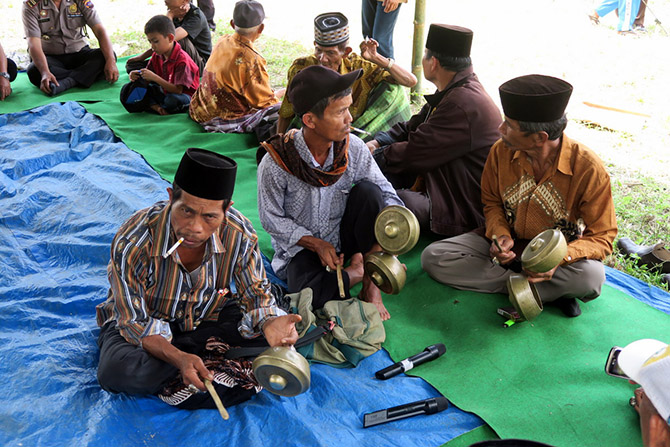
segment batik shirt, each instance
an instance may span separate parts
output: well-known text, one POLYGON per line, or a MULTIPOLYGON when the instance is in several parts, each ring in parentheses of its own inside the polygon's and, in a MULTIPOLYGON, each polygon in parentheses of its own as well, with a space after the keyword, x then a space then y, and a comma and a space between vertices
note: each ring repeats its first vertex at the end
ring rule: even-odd
POLYGON ((259 335, 259 328, 268 317, 286 314, 275 305, 266 276, 257 242, 257 235, 248 219, 231 207, 226 214, 227 219, 207 242, 204 257, 194 282, 189 272, 181 263, 176 249, 170 256, 164 257, 176 241, 170 225, 171 208, 168 202, 159 202, 151 207, 137 212, 121 228, 112 242, 108 276, 111 285, 107 300, 96 307, 98 326, 114 320, 122 336, 130 343, 140 345, 143 337, 160 334, 168 340, 172 338, 170 323, 177 324, 181 331, 193 331, 202 321, 217 321, 220 310, 229 299, 235 299, 242 313, 239 329, 242 335, 249 338, 259 335), (237 293, 232 298, 228 292, 233 280, 237 293))
POLYGON ((617 233, 617 227, 609 177, 600 159, 588 148, 570 139, 564 133, 557 158, 552 168, 546 172, 540 181, 536 183, 531 162, 523 152, 510 150, 501 139, 493 145, 482 174, 482 198, 486 223, 486 236, 490 239, 494 234, 499 237, 504 235, 520 239, 531 239, 546 229, 559 228, 568 240, 568 252, 563 262, 569 263, 583 259, 602 260, 612 252, 612 243, 617 233), (586 225, 580 238, 579 219, 586 225))
POLYGON ((215 118, 227 120, 236 119, 278 103, 270 84, 265 60, 255 49, 252 42, 245 37, 236 33, 231 35, 223 36, 217 43, 207 63, 202 77, 200 86, 192 97, 189 113, 192 119, 202 124, 215 118))

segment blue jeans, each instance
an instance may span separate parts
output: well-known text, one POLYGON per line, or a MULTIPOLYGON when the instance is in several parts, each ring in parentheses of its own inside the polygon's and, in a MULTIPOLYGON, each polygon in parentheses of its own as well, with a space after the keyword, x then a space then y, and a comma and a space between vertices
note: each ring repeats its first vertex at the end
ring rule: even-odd
POLYGON ((158 104, 169 114, 181 113, 187 111, 190 103, 191 97, 185 93, 179 94, 165 93, 163 89, 159 87, 156 83, 150 83, 156 87, 155 89, 151 89, 147 92, 150 95, 149 104, 158 104))
POLYGON ((382 55, 388 58, 394 58, 393 37, 393 33, 400 8, 400 4, 394 11, 385 14, 383 5, 381 1, 373 0, 362 0, 362 25, 363 37, 367 36, 376 40, 379 44, 377 51, 382 55))
POLYGON ((160 106, 170 114, 186 112, 189 106, 191 98, 189 95, 183 93, 181 94, 172 94, 168 93, 165 96, 160 106))
POLYGON ((616 9, 618 10, 618 18, 617 31, 627 31, 631 30, 639 9, 640 4, 640 0, 605 0, 595 9, 598 16, 602 17, 616 9))

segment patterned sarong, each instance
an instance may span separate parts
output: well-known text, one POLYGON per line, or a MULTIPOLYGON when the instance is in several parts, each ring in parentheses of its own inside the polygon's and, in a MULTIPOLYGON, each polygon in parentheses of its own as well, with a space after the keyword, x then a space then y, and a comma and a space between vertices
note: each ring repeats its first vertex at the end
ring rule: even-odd
MULTIPOLYGON (((227 389, 232 393, 236 393, 235 388, 239 387, 242 392, 237 394, 244 394, 241 400, 260 391, 262 388, 257 381, 252 370, 252 361, 245 359, 225 359, 225 354, 231 347, 217 337, 209 337, 204 350, 200 355, 206 368, 213 374, 215 387, 220 390, 227 389)), ((176 376, 158 394, 159 398, 168 404, 185 408, 184 404, 190 399, 194 398, 198 394, 193 394, 183 382, 180 376, 176 376)), ((197 403, 189 407, 211 408, 213 403, 209 400, 204 403, 197 403)), ((225 395, 220 397, 225 401, 231 397, 225 395)), ((232 400, 238 400, 237 395, 232 400)))
POLYGON ((231 133, 250 133, 255 131, 261 121, 265 121, 269 123, 273 123, 277 120, 280 103, 274 105, 254 112, 236 119, 224 119, 217 117, 205 122, 199 124, 203 127, 206 132, 231 133))
POLYGON ((365 112, 351 124, 356 128, 363 129, 371 135, 359 135, 354 133, 365 141, 371 140, 377 132, 387 130, 398 122, 405 122, 411 117, 411 113, 406 93, 403 86, 382 82, 372 91, 365 112))

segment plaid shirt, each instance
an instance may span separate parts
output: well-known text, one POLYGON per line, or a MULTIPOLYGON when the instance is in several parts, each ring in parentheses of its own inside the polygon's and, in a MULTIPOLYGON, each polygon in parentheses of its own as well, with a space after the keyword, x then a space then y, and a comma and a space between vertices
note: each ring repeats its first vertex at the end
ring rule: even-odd
POLYGON ((228 299, 235 299, 243 315, 238 329, 242 335, 249 338, 259 335, 259 328, 266 318, 286 314, 275 305, 257 244, 257 236, 250 222, 237 210, 230 208, 226 215, 227 219, 208 241, 197 280, 193 283, 189 273, 180 262, 177 250, 166 258, 162 257, 176 241, 170 229, 170 207, 168 202, 159 202, 149 208, 138 211, 122 226, 112 242, 108 276, 111 285, 107 300, 96 307, 98 326, 114 320, 123 337, 132 344, 140 345, 143 337, 159 334, 171 341, 172 335, 170 324, 177 324, 182 331, 192 331, 203 321, 217 321, 220 310, 228 299), (233 280, 238 294, 231 296, 227 292, 233 280))

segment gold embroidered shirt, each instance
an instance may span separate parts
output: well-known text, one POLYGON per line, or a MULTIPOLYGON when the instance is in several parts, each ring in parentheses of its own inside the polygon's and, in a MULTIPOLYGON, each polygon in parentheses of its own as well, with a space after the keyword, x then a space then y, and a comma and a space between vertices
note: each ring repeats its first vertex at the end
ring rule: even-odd
POLYGON ((612 252, 612 243, 617 233, 617 227, 609 176, 599 158, 591 150, 563 134, 560 152, 552 168, 546 172, 540 182, 536 183, 531 164, 525 153, 511 150, 500 140, 493 145, 482 174, 482 199, 486 224, 486 235, 489 239, 494 233, 498 236, 506 235, 518 239, 531 239, 546 229, 557 228, 563 232, 568 242, 568 252, 563 262, 569 263, 582 259, 602 260, 612 252), (577 222, 581 217, 586 227, 580 239, 577 222))

